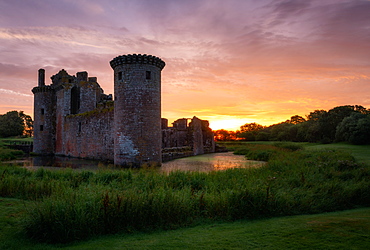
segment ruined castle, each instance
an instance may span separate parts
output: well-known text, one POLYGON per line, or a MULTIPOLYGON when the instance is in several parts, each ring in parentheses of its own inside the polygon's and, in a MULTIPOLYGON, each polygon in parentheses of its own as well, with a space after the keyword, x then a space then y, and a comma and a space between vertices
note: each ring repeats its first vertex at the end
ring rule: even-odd
POLYGON ((202 120, 195 117, 191 119, 182 118, 174 122, 172 127, 168 126, 168 120, 161 117, 161 72, 165 65, 164 61, 157 57, 149 55, 131 54, 118 56, 109 62, 114 72, 114 101, 111 95, 106 95, 98 83, 96 77, 88 77, 88 72, 79 72, 74 75, 70 75, 63 69, 51 77, 52 83, 45 86, 45 69, 39 69, 38 86, 33 88, 34 98, 34 152, 40 154, 48 154, 113 161, 117 165, 136 166, 148 163, 161 164, 162 160, 167 160, 187 156, 215 152, 215 144, 212 131, 209 127, 208 121, 202 120))

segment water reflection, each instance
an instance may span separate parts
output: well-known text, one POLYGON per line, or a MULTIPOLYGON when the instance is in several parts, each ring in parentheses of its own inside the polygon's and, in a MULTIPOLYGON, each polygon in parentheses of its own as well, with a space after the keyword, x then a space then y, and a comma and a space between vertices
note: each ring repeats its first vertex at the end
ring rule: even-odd
POLYGON ((6 163, 8 164, 21 166, 30 169, 36 169, 42 167, 48 169, 54 169, 67 168, 83 170, 94 170, 112 168, 115 166, 111 163, 99 161, 67 157, 55 156, 33 156, 35 157, 30 157, 20 160, 11 161, 6 163))
POLYGON ((225 152, 221 153, 217 153, 201 155, 178 159, 168 162, 162 164, 161 171, 164 172, 169 172, 178 170, 185 171, 199 171, 204 172, 217 171, 224 170, 232 168, 253 168, 260 167, 266 163, 259 161, 252 161, 248 160, 243 156, 239 155, 235 155, 231 152, 225 152))
MULTIPOLYGON (((160 172, 168 172, 180 170, 181 171, 197 171, 206 172, 223 170, 231 168, 252 168, 263 166, 264 162, 246 160, 245 156, 235 155, 231 152, 224 152, 222 153, 218 153, 208 154, 184 158, 178 159, 163 163, 162 167, 158 168, 160 172)), ((83 170, 114 169, 114 165, 110 163, 98 161, 66 157, 50 156, 39 156, 37 157, 31 157, 15 161, 7 162, 7 164, 16 165, 32 169, 36 169, 41 167, 49 169, 54 169, 67 168, 83 170)))

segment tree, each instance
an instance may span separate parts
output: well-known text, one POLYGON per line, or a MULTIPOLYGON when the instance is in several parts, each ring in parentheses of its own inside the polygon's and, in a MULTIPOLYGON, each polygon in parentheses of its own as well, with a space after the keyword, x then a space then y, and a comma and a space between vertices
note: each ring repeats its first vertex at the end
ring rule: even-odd
POLYGON ((343 120, 345 118, 349 116, 354 113, 364 113, 364 114, 368 112, 364 107, 356 105, 357 106, 348 105, 343 106, 339 106, 332 109, 328 111, 322 110, 316 110, 310 113, 307 117, 308 121, 307 121, 309 125, 307 131, 307 135, 308 141, 313 142, 319 142, 328 143, 333 142, 336 138, 336 131, 338 126, 343 120))
POLYGON ((331 143, 335 140, 335 136, 337 127, 343 120, 345 117, 349 117, 352 114, 356 112, 359 113, 358 111, 355 111, 355 107, 350 105, 346 105, 344 106, 339 106, 332 109, 328 111, 326 116, 323 116, 323 119, 320 120, 321 126, 324 131, 324 133, 325 137, 329 139, 331 143))
POLYGON ((354 113, 349 116, 344 118, 337 128, 336 133, 336 141, 344 141, 349 142, 353 144, 370 144, 370 115, 366 115, 362 113, 354 113))
POLYGON ((23 134, 25 128, 24 121, 19 115, 20 114, 16 111, 10 111, 3 115, 0 115, 0 137, 3 137, 18 136, 23 134))
POLYGON ((257 135, 259 131, 263 130, 265 127, 259 124, 255 123, 246 123, 240 127, 240 132, 237 136, 240 138, 245 139, 243 140, 253 141, 256 139, 256 135, 257 135))
POLYGON ((294 140, 294 134, 291 133, 290 129, 296 125, 290 123, 289 120, 288 121, 277 124, 272 125, 269 127, 270 133, 270 140, 285 141, 290 141, 294 140))
POLYGON ((327 111, 323 110, 316 110, 312 112, 311 111, 309 115, 307 115, 307 120, 310 121, 317 121, 327 113, 327 111))
POLYGON ((19 118, 20 116, 23 120, 24 124, 24 134, 27 136, 31 137, 33 133, 33 121, 31 117, 31 116, 24 114, 24 112, 22 111, 19 112, 19 118))
POLYGON ((297 124, 302 123, 306 121, 306 119, 301 116, 297 115, 293 116, 292 116, 290 120, 290 123, 293 124, 297 124))
POLYGON ((214 131, 215 140, 218 141, 229 141, 236 140, 236 132, 232 131, 228 131, 223 129, 218 130, 214 131))
POLYGON ((254 122, 255 123, 247 123, 241 126, 240 129, 241 132, 249 132, 262 130, 264 127, 265 129, 265 127, 261 125, 254 122))

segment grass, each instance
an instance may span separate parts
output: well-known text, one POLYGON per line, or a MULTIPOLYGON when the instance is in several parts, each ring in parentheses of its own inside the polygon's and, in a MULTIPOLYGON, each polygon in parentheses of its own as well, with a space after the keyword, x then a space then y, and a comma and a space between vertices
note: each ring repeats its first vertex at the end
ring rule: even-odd
POLYGON ((189 228, 183 228, 175 230, 155 231, 148 233, 137 233, 102 236, 88 241, 65 244, 50 244, 35 242, 23 236, 20 221, 27 207, 28 203, 22 200, 10 198, 0 198, 0 249, 131 249, 367 249, 370 245, 368 234, 370 230, 370 208, 363 208, 344 211, 312 215, 303 215, 256 220, 243 220, 226 223, 219 222, 203 224, 189 228))
POLYGON ((15 159, 23 155, 24 154, 22 151, 18 150, 11 149, 6 147, 5 145, 9 144, 9 142, 32 142, 33 138, 24 138, 12 137, 10 138, 0 138, 0 161, 11 160, 15 159))
MULTIPOLYGON (((19 215, 17 227, 22 234, 40 243, 64 243, 70 246, 79 244, 73 242, 95 238, 103 239, 113 237, 104 235, 119 234, 118 238, 136 237, 177 232, 194 228, 224 225, 234 227, 240 223, 248 222, 249 228, 260 220, 276 220, 268 218, 292 215, 321 213, 370 206, 370 170, 369 165, 356 162, 354 157, 342 150, 338 151, 329 148, 302 150, 303 144, 282 143, 261 145, 237 142, 229 145, 240 153, 252 158, 265 157, 268 163, 259 169, 231 169, 224 171, 207 173, 189 172, 175 172, 164 174, 148 169, 136 171, 132 170, 107 170, 94 172, 66 170, 52 171, 41 169, 33 171, 16 167, 0 167, 0 197, 23 199, 27 207, 19 215)), ((230 246, 238 247, 233 243, 229 240, 230 246)), ((267 237, 263 230, 259 233, 267 237)), ((204 244, 210 245, 214 239, 204 244)))
POLYGON ((2 146, 10 142, 33 142, 33 138, 31 137, 10 137, 6 138, 0 138, 0 146, 2 146))
POLYGON ((219 145, 225 146, 229 149, 233 151, 239 148, 243 145, 283 145, 294 145, 307 150, 325 150, 330 149, 343 151, 352 155, 353 155, 357 162, 361 163, 370 164, 370 145, 355 145, 347 143, 343 143, 321 144, 316 143, 298 142, 285 142, 263 141, 258 141, 248 142, 239 141, 235 142, 218 142, 219 145))
POLYGON ((354 156, 357 161, 357 162, 364 163, 370 165, 370 145, 354 145, 343 143, 336 143, 334 144, 307 144, 305 148, 309 150, 318 150, 331 149, 340 150, 346 152, 348 152, 354 156))

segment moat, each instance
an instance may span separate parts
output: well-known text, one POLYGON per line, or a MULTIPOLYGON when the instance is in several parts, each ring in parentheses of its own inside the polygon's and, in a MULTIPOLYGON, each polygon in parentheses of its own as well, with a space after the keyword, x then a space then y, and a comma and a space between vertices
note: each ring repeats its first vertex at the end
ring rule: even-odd
MULTIPOLYGON (((244 168, 259 167, 263 165, 263 162, 247 160, 244 156, 239 155, 235 155, 231 152, 224 152, 222 153, 215 153, 189 157, 174 160, 163 163, 161 168, 160 166, 157 171, 165 172, 169 172, 178 170, 183 171, 199 171, 204 172, 217 171, 240 167, 244 168)), ((28 168, 30 169, 43 167, 49 169, 69 168, 79 170, 90 170, 109 169, 113 169, 114 165, 110 163, 98 161, 66 157, 50 156, 44 156, 40 157, 30 157, 19 160, 8 162, 8 164, 16 165, 28 168)))

